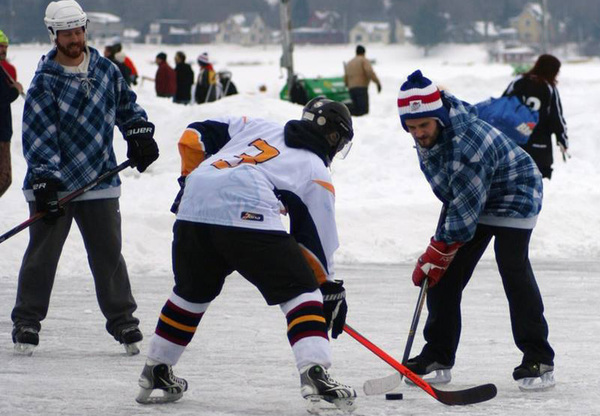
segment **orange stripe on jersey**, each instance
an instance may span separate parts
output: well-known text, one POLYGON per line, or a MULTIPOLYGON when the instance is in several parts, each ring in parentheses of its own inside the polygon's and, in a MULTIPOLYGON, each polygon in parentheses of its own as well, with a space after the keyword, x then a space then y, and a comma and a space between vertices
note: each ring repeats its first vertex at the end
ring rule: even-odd
POLYGON ((181 158, 181 175, 186 176, 194 170, 205 158, 205 151, 204 146, 200 139, 201 137, 200 133, 196 130, 187 128, 183 133, 178 143, 178 147, 181 158))
POLYGON ((297 324, 309 321, 313 321, 325 323, 327 322, 323 316, 313 315, 306 315, 304 316, 298 317, 288 324, 287 331, 289 331, 297 324))
POLYGON ((327 279, 327 274, 324 267, 315 255, 311 251, 304 247, 305 246, 300 245, 300 247, 304 256, 312 270, 319 284, 323 284, 327 279))
POLYGON ((196 331, 196 327, 189 326, 178 323, 161 313, 159 317, 160 320, 164 322, 173 327, 186 332, 192 332, 192 333, 196 331))
POLYGON ((319 180, 313 180, 313 182, 318 183, 316 184, 320 185, 329 191, 335 196, 335 190, 333 184, 331 184, 331 183, 319 180))

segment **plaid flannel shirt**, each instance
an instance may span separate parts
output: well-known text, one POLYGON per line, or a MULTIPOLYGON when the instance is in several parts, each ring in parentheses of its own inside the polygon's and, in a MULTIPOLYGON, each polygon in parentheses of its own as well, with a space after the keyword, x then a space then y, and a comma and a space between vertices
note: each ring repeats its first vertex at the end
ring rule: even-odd
MULTIPOLYGON (((83 186, 117 165, 113 147, 113 132, 116 124, 123 133, 128 125, 140 119, 147 119, 146 113, 136 102, 136 94, 129 88, 117 67, 107 59, 100 56, 97 50, 89 47, 90 60, 87 74, 68 73, 53 59, 57 53, 55 48, 41 59, 27 94, 23 118, 23 150, 28 166, 23 188, 28 201, 33 200, 32 183, 38 178, 59 180, 61 191, 73 191, 83 186)), ((116 175, 99 184, 82 199, 116 197, 120 195, 120 179, 116 175)))
POLYGON ((444 105, 449 111, 451 125, 443 128, 437 142, 432 148, 428 149, 416 145, 421 169, 437 197, 448 205, 445 223, 435 235, 435 239, 447 242, 468 242, 473 236, 478 223, 516 228, 532 229, 541 210, 543 190, 541 174, 530 156, 511 140, 499 131, 483 121, 477 118, 477 110, 469 104, 461 101, 447 93, 442 93, 444 105))

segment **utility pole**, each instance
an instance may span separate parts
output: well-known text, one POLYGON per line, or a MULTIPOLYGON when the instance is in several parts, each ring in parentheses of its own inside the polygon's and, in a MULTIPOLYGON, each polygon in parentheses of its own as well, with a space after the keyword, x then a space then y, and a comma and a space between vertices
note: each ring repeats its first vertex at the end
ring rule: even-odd
POLYGON ((541 0, 542 12, 542 26, 541 47, 542 53, 548 53, 549 44, 548 27, 549 23, 549 19, 547 5, 547 0, 541 0))
POLYGON ((280 64, 281 67, 287 69, 287 92, 288 98, 289 100, 294 80, 293 55, 293 45, 291 33, 291 17, 290 4, 291 0, 281 0, 280 5, 280 12, 281 34, 283 53, 281 57, 280 64))

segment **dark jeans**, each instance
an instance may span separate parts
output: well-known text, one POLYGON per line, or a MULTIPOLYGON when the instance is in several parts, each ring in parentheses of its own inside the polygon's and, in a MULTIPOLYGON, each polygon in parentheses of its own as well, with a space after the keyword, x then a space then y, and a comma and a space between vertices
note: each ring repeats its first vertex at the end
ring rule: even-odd
POLYGON ((528 257, 528 248, 532 230, 490 226, 479 224, 477 228, 474 238, 459 249, 458 253, 439 283, 428 291, 427 302, 429 313, 424 330, 424 335, 426 342, 422 354, 443 364, 454 365, 456 352, 459 343, 461 328, 461 315, 460 306, 463 290, 469 281, 476 265, 482 256, 492 237, 495 237, 494 246, 496 260, 509 306, 512 331, 516 345, 523 353, 523 361, 533 361, 553 365, 554 352, 548 342, 548 326, 543 314, 544 308, 541 296, 528 257))
MULTIPOLYGON (((74 218, 81 233, 87 253, 87 257, 94 280, 98 304, 107 321, 106 328, 118 341, 120 331, 126 327, 139 324, 139 320, 132 315, 137 306, 132 294, 125 262, 121 254, 121 221, 118 198, 112 199, 90 200, 70 203, 65 208, 65 215, 52 225, 39 221, 29 227, 30 241, 24 256, 19 276, 16 303, 11 316, 15 327, 24 326, 34 327, 39 330, 41 326, 40 322, 46 318, 57 267, 63 247, 70 230, 74 218)), ((30 203, 29 208, 32 216, 35 212, 35 203, 30 203)))
POLYGON ((360 116, 369 113, 369 104, 368 87, 355 87, 349 89, 350 96, 353 102, 352 109, 352 115, 360 116))

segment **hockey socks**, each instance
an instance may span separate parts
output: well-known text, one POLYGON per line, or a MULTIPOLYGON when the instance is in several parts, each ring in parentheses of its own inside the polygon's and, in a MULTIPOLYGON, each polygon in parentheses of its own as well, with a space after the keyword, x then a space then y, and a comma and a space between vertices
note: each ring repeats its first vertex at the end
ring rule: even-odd
POLYGON ((162 309, 156 328, 154 337, 152 338, 148 354, 148 358, 171 365, 176 364, 183 351, 192 339, 203 315, 211 303, 193 303, 185 300, 174 293, 172 293, 162 309))

